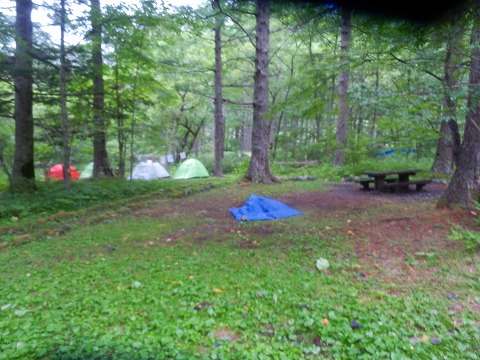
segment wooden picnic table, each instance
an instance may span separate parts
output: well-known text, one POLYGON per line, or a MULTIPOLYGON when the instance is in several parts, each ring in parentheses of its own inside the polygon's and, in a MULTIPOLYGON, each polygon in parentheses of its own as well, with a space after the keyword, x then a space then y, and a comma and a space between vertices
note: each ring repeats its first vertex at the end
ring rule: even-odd
POLYGON ((393 179, 392 183, 393 182, 405 183, 409 182, 410 176, 414 176, 420 170, 414 169, 409 169, 405 170, 399 170, 377 171, 365 171, 364 174, 374 179, 374 188, 377 190, 383 190, 385 186, 387 176, 389 176, 389 179, 393 179))
POLYGON ((368 176, 368 179, 358 180, 365 190, 369 190, 369 184, 373 182, 375 190, 383 190, 388 189, 392 191, 399 189, 408 190, 410 185, 416 185, 416 190, 418 191, 422 190, 425 185, 432 182, 430 179, 420 180, 419 179, 411 180, 409 176, 414 176, 420 170, 414 169, 408 169, 404 170, 371 171, 365 171, 364 174, 368 176))

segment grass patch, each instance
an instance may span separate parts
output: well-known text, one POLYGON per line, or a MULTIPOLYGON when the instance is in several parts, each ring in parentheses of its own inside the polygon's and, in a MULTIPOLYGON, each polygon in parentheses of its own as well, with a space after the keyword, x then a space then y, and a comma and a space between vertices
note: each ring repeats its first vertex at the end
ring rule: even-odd
MULTIPOLYGON (((104 207, 100 200, 90 208, 25 218, 21 225, 31 230, 32 241, 6 247, 0 251, 0 272, 4 280, 0 292, 0 359, 84 360, 89 359, 316 359, 370 359, 374 358, 407 359, 457 358, 478 359, 480 314, 471 310, 471 305, 480 303, 478 295, 478 255, 456 250, 446 254, 438 250, 422 267, 435 269, 438 282, 406 285, 363 274, 368 270, 355 253, 356 239, 347 233, 356 217, 346 210, 321 218, 309 215, 271 222, 237 223, 231 219, 207 218, 201 209, 192 208, 195 203, 222 205, 226 198, 236 201, 245 200, 250 192, 268 196, 323 189, 319 182, 287 182, 273 186, 256 185, 246 186, 219 180, 207 191, 202 191, 209 182, 167 184, 170 189, 153 196, 122 196, 104 207), (320 272, 315 265, 319 257, 328 259, 331 267, 320 272), (36 227, 56 231, 50 236, 40 236, 36 227), (149 209, 164 209, 162 215, 150 216, 149 209), (352 319, 361 325, 352 327, 352 319), (436 288, 441 283, 447 290, 436 288), (448 282, 454 275, 456 282, 448 282)), ((389 211, 401 211, 398 205, 385 203, 367 215, 385 219, 389 211)), ((405 203, 401 207, 411 214, 417 205, 405 203)), ((423 258, 409 257, 410 266, 423 258)))

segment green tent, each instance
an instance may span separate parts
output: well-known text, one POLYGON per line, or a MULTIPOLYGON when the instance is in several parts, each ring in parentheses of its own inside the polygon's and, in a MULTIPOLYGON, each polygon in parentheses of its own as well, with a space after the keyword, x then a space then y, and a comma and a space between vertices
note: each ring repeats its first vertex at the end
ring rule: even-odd
POLYGON ((174 174, 173 179, 186 179, 204 177, 209 177, 209 173, 203 164, 199 160, 193 159, 187 159, 181 163, 174 174))

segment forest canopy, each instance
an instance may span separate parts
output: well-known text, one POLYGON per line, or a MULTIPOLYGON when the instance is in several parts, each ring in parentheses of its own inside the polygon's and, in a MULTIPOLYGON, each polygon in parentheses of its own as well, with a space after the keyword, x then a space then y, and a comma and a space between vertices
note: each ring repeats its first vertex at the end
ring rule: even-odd
MULTIPOLYGON (((208 1, 195 8, 144 0, 133 3, 69 0, 59 2, 47 1, 36 4, 24 0, 3 5, 1 43, 0 161, 4 176, 14 183, 19 176, 34 179, 53 163, 68 163, 82 167, 93 161, 95 176, 126 177, 140 157, 180 160, 180 155, 211 158, 220 176, 231 169, 228 158, 257 157, 256 148, 265 146, 272 161, 294 161, 311 160, 338 165, 358 162, 361 158, 377 156, 389 150, 405 151, 418 157, 432 159, 434 172, 452 174, 466 116, 470 62, 470 35, 474 24, 469 1, 439 6, 425 11, 421 2, 396 2, 383 6, 369 2, 339 1, 208 1), (259 10, 264 3, 268 5, 268 41, 261 45, 259 10), (31 17, 32 10, 43 15, 42 22, 31 22, 31 33, 20 31, 18 16, 31 17), (266 105, 259 109, 258 76, 266 67, 266 105), (31 94, 31 114, 22 114, 18 101, 29 101, 29 90, 31 94), (255 143, 256 121, 265 121, 262 137, 255 143), (13 90, 25 82, 31 84, 21 99, 13 90), (267 53, 267 63, 259 67, 258 61, 262 53, 267 53)), ((268 162, 260 165, 268 170, 268 162)))

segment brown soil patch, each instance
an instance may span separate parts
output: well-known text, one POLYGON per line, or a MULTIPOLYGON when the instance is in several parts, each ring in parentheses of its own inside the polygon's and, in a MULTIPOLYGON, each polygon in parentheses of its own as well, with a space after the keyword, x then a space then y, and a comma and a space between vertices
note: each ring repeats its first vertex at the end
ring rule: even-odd
MULTIPOLYGON (((412 190, 408 192, 388 193, 361 190, 357 184, 345 183, 330 186, 327 191, 313 191, 280 195, 275 198, 319 221, 327 219, 337 220, 344 226, 331 230, 352 234, 352 244, 356 259, 361 263, 361 274, 366 277, 371 273, 384 280, 402 284, 432 282, 437 270, 435 266, 421 266, 433 257, 454 250, 460 251, 462 244, 448 239, 451 224, 459 224, 467 227, 471 226, 474 215, 466 211, 436 210, 435 204, 447 186, 439 183, 430 184, 420 192, 412 190)), ((132 215, 137 216, 150 216, 155 217, 192 215, 201 217, 204 221, 201 226, 172 234, 171 239, 182 238, 186 232, 193 234, 188 241, 222 241, 222 233, 234 232, 239 234, 238 247, 255 248, 257 244, 250 242, 249 236, 261 234, 266 236, 281 231, 278 227, 267 221, 249 229, 240 226, 228 211, 229 208, 242 206, 249 194, 247 188, 239 185, 240 192, 244 191, 244 196, 237 194, 217 197, 212 202, 212 197, 200 195, 185 199, 165 202, 159 207, 144 209, 132 215)))

